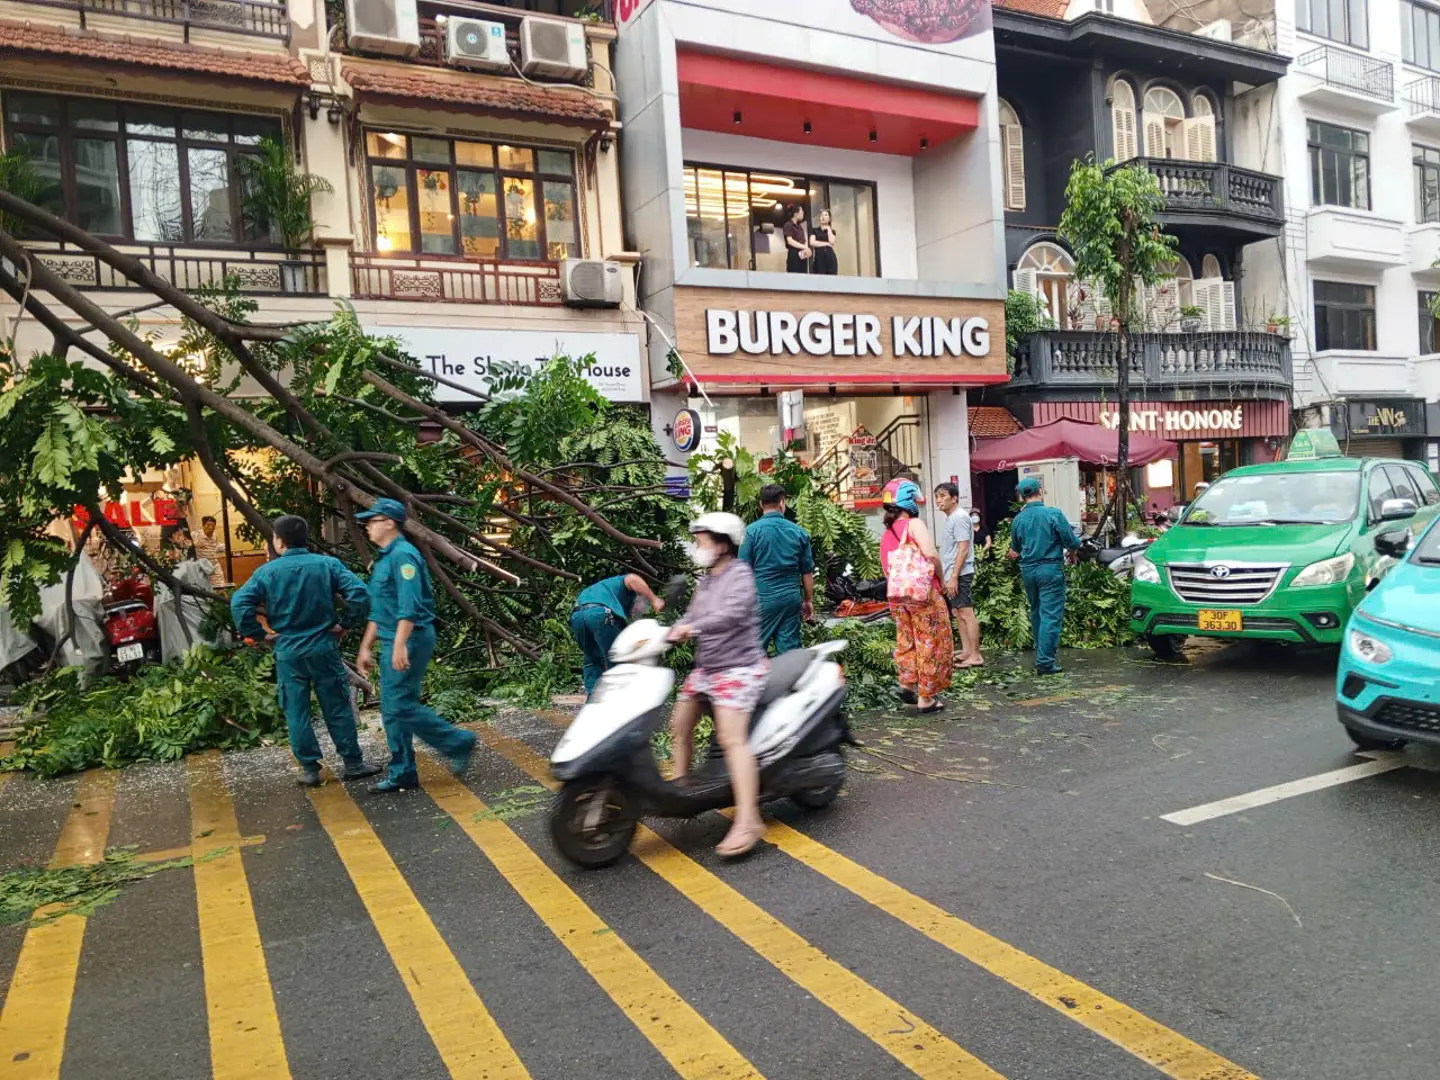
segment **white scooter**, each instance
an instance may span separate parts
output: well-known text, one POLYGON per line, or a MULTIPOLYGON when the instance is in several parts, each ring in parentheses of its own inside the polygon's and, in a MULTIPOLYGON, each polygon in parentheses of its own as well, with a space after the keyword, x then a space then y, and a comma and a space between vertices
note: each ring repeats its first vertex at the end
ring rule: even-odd
MULTIPOLYGON (((550 812, 550 834, 563 856, 583 868, 598 868, 616 863, 627 851, 642 814, 687 818, 734 804, 724 757, 715 750, 679 784, 662 778, 649 738, 666 721, 664 710, 674 684, 675 674, 659 662, 668 650, 667 628, 652 618, 633 623, 620 633, 611 650, 612 665, 558 744, 551 758, 552 773, 563 785, 550 812)), ((823 808, 837 797, 846 774, 841 745, 853 742, 842 712, 847 689, 840 665, 830 658, 848 643, 834 640, 809 649, 793 650, 773 659, 762 698, 752 717, 749 745, 759 764, 761 799, 787 796, 804 808, 823 808)))

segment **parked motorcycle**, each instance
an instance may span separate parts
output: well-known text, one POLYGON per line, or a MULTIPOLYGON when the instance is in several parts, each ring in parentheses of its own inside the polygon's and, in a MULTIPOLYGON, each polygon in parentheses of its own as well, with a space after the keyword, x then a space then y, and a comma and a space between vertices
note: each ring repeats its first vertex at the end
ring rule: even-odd
POLYGON ((1118 547, 1104 547, 1101 541, 1093 537, 1082 539, 1080 547, 1080 558, 1089 561, 1094 561, 1111 571, 1118 578, 1127 579, 1132 575, 1135 558, 1153 543, 1152 538, 1141 538, 1131 532, 1125 535, 1118 547))
POLYGON ((162 655, 159 627, 154 611, 154 598, 152 584, 137 570, 111 586, 105 594, 103 624, 112 654, 112 667, 119 672, 129 673, 146 663, 159 663, 162 655))

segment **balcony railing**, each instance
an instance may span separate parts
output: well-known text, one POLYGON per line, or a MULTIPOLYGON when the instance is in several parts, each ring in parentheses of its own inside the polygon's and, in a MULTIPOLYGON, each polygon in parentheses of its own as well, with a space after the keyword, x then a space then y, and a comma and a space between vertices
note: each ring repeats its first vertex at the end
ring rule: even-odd
POLYGON ((1279 227, 1285 222, 1282 178, 1218 162, 1199 162, 1174 159, 1137 158, 1156 178, 1167 202, 1167 212, 1218 212, 1238 215, 1279 227))
POLYGON ((1329 86, 1351 91, 1384 102, 1394 102, 1394 85, 1393 66, 1388 62, 1332 46, 1321 46, 1301 55, 1295 62, 1295 68, 1319 79, 1329 86))
MULTIPOLYGON (((190 249, 181 247, 117 244, 118 249, 139 259, 150 271, 184 291, 231 286, 243 293, 254 295, 326 295, 324 256, 314 252, 245 251, 221 252, 190 249)), ((25 245, 35 256, 70 285, 85 290, 118 290, 140 288, 96 256, 63 243, 42 242, 25 245)))
MULTIPOLYGON (((1234 383, 1288 390, 1294 380, 1288 339, 1278 334, 1249 331, 1203 331, 1192 333, 1141 333, 1129 335, 1131 385, 1182 388, 1234 383)), ((1114 387, 1118 370, 1118 335, 1083 331, 1043 331, 1031 335, 1018 345, 1012 385, 1041 388, 1077 388, 1114 387)))
POLYGON ((356 254, 351 257, 353 297, 368 299, 389 299, 470 303, 494 303, 539 306, 561 305, 563 300, 558 264, 553 262, 503 262, 492 260, 420 255, 392 256, 356 254))
POLYGON ((86 26, 87 14, 127 17, 182 26, 185 40, 189 42, 191 28, 219 30, 288 42, 290 38, 290 22, 287 4, 273 0, 24 0, 30 4, 78 11, 81 27, 86 26))
POLYGON ((1404 95, 1407 105, 1407 114, 1411 117, 1429 114, 1440 114, 1440 78, 1433 76, 1425 76, 1412 81, 1406 85, 1404 95))

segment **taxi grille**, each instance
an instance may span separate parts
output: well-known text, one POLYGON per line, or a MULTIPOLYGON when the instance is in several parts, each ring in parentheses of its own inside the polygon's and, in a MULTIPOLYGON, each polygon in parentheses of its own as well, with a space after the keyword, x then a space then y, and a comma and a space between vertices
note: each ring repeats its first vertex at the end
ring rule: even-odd
POLYGON ((1395 700, 1391 699, 1386 701, 1376 712, 1374 717, 1378 722, 1387 726, 1424 732, 1440 732, 1440 706, 1416 702, 1395 700))
POLYGON ((1172 564, 1167 568, 1172 590, 1184 602, 1224 607, 1259 603, 1268 596, 1286 567, 1282 565, 1253 565, 1224 567, 1229 571, 1223 576, 1215 576, 1216 566, 1184 564, 1172 564))

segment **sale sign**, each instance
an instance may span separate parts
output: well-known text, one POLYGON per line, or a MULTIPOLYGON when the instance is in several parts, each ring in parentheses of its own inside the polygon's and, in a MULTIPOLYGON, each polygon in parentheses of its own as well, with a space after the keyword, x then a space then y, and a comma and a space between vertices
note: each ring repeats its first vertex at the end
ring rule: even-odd
POLYGON ((613 0, 615 11, 615 19, 618 30, 623 32, 629 24, 633 22, 653 0, 613 0))

